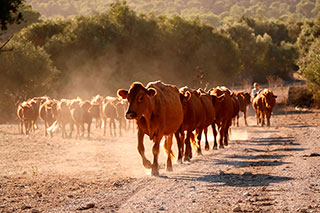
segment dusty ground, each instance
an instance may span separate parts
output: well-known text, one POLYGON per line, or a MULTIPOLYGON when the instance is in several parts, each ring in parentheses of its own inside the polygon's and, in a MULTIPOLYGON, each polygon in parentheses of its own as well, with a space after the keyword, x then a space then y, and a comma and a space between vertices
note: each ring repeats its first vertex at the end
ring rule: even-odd
MULTIPOLYGON (((320 115, 319 111, 296 111, 293 107, 285 110, 278 109, 271 121, 272 127, 255 127, 255 117, 249 117, 249 127, 244 127, 242 118, 238 128, 232 128, 231 143, 226 149, 205 151, 203 156, 196 156, 190 163, 174 164, 174 172, 170 173, 164 171, 165 154, 161 149, 161 177, 150 177, 149 172, 143 168, 140 157, 136 149, 136 134, 131 130, 118 137, 102 137, 102 130, 94 129, 91 140, 62 139, 59 134, 51 139, 44 137, 43 126, 36 132, 28 136, 17 134, 17 125, 0 125, 0 211, 5 212, 23 211, 28 212, 150 212, 302 212, 320 212, 320 155, 320 115)), ((151 143, 147 138, 145 142, 147 154, 151 158, 151 143)))

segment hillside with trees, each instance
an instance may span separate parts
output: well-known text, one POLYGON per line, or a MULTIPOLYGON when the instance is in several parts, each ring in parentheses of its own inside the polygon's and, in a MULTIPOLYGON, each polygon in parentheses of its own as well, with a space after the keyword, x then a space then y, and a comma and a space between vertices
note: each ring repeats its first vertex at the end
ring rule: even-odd
MULTIPOLYGON (((136 12, 151 13, 158 15, 177 15, 188 18, 200 17, 200 19, 206 23, 217 27, 223 23, 231 23, 233 22, 243 15, 257 18, 272 19, 276 19, 284 21, 291 20, 301 20, 308 18, 316 17, 320 11, 320 0, 266 0, 262 1, 258 0, 172 0, 168 1, 156 0, 127 0, 127 5, 136 12)), ((26 0, 32 5, 35 10, 40 12, 45 17, 67 17, 79 15, 92 15, 106 11, 114 1, 112 0, 30 0, 26 0)))
MULTIPOLYGON (((0 84, 1 96, 0 108, 1 114, 6 115, 1 119, 8 120, 14 116, 15 104, 30 97, 43 95, 47 94, 56 98, 72 98, 80 95, 85 98, 98 93, 105 95, 115 95, 116 90, 120 87, 126 88, 134 81, 148 82, 158 80, 182 86, 209 88, 218 85, 224 85, 228 86, 241 83, 245 81, 265 83, 268 78, 277 78, 287 81, 292 80, 292 76, 297 70, 308 79, 309 88, 313 93, 315 99, 320 100, 319 55, 320 18, 301 20, 262 19, 249 16, 241 16, 234 21, 218 27, 207 24, 196 18, 191 19, 176 15, 156 15, 152 13, 147 14, 138 12, 124 2, 115 2, 103 12, 85 16, 77 16, 60 19, 40 19, 40 14, 36 12, 27 5, 20 8, 25 20, 19 25, 10 25, 7 30, 2 32, 2 37, 8 34, 15 34, 6 47, 13 50, 0 54, 1 80, 0 84)), ((1 40, 0 45, 5 41, 1 40)))

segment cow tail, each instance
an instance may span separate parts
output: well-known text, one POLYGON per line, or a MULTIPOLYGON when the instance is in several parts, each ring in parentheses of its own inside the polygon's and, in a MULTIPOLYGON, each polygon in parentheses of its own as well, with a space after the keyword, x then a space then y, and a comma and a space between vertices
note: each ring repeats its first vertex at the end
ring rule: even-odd
POLYGON ((193 149, 198 150, 199 147, 195 139, 195 137, 194 133, 192 133, 190 134, 190 138, 191 144, 193 149))
POLYGON ((48 129, 48 131, 52 133, 56 131, 58 129, 59 125, 58 126, 58 121, 55 121, 48 129))

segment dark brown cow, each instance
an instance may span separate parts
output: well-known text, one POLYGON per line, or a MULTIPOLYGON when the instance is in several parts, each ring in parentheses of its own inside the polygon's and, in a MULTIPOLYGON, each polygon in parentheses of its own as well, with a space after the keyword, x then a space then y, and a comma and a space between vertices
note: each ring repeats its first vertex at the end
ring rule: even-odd
POLYGON ((105 137, 106 133, 107 119, 109 119, 109 122, 110 136, 116 136, 116 126, 115 121, 118 117, 118 114, 116 105, 117 99, 113 97, 106 97, 103 103, 101 115, 104 127, 104 132, 103 134, 105 137))
POLYGON ((264 89, 253 99, 252 104, 253 108, 255 109, 257 121, 257 125, 261 124, 261 126, 264 126, 265 124, 264 119, 265 115, 267 119, 267 126, 270 126, 270 119, 272 112, 273 108, 275 105, 277 96, 273 94, 273 92, 272 91, 268 89, 264 89))
MULTIPOLYGON (((219 97, 223 95, 225 96, 221 102, 216 102, 214 103, 214 107, 216 111, 216 123, 220 134, 219 145, 222 149, 223 147, 228 145, 228 139, 229 129, 232 123, 232 118, 236 116, 238 114, 239 108, 237 101, 230 90, 224 87, 218 87, 209 93, 218 97, 219 97)), ((217 134, 215 128, 213 128, 214 138, 217 138, 216 137, 217 134)), ((217 144, 215 139, 214 140, 214 149, 217 149, 217 144)))
MULTIPOLYGON (((214 106, 213 102, 214 103, 219 102, 223 100, 223 95, 222 97, 218 97, 214 95, 211 95, 202 91, 201 91, 200 95, 200 99, 202 103, 204 111, 205 111, 205 119, 203 123, 202 122, 202 127, 204 131, 205 139, 205 149, 208 150, 209 150, 209 144, 207 136, 208 126, 212 125, 212 128, 215 128, 216 114, 214 106)), ((202 137, 198 138, 198 153, 202 154, 201 153, 201 148, 200 144, 201 138, 202 137)))
MULTIPOLYGON (((183 107, 183 111, 184 115, 182 124, 178 132, 181 134, 181 143, 179 140, 180 136, 176 135, 176 139, 177 139, 179 152, 178 161, 182 161, 183 152, 185 153, 184 161, 188 161, 192 158, 192 154, 191 143, 194 138, 193 133, 194 130, 197 130, 198 135, 201 139, 202 128, 206 118, 206 113, 203 107, 202 103, 200 99, 200 94, 196 90, 192 90, 188 87, 184 87, 180 89, 180 99, 183 107), (186 147, 184 152, 184 143, 186 147), (186 130, 186 136, 185 132, 186 130)), ((200 151, 201 153, 201 148, 200 151)))
POLYGON ((92 116, 90 112, 92 107, 90 101, 82 101, 81 99, 72 100, 72 101, 70 105, 70 109, 72 118, 76 126, 77 131, 76 134, 76 139, 79 139, 84 136, 85 128, 84 124, 86 123, 87 125, 87 135, 89 139, 90 137, 90 133, 92 120, 92 116))
POLYGON ((160 142, 164 135, 165 137, 165 148, 168 155, 167 162, 167 170, 172 172, 172 163, 171 158, 173 154, 172 151, 172 138, 174 133, 178 130, 182 123, 183 119, 183 110, 179 95, 179 91, 175 86, 166 84, 159 81, 149 83, 145 88, 142 83, 136 82, 132 84, 129 91, 122 89, 118 90, 118 95, 129 102, 129 106, 126 115, 126 119, 134 119, 137 121, 138 131, 138 150, 142 158, 143 164, 146 168, 152 168, 152 175, 159 175, 158 160, 160 142), (154 143, 152 151, 154 157, 153 164, 145 157, 143 140, 146 133, 154 143))
MULTIPOLYGON (((245 125, 248 126, 247 121, 247 115, 248 111, 247 106, 251 104, 251 97, 249 92, 238 92, 234 94, 236 95, 239 105, 239 111, 243 112, 244 117, 245 125)), ((237 121, 236 122, 238 127, 239 125, 239 113, 236 117, 237 121)))
MULTIPOLYGON (((45 136, 47 136, 48 134, 48 129, 57 119, 57 113, 56 109, 57 105, 57 101, 55 100, 48 100, 42 104, 39 109, 39 116, 41 120, 43 120, 45 127, 45 136)), ((51 136, 53 135, 51 134, 49 135, 51 136)))

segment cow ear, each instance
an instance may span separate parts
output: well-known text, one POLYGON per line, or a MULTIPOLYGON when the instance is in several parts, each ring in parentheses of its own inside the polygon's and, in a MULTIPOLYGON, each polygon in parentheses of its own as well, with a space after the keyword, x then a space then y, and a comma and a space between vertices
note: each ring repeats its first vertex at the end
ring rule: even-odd
POLYGON ((191 97, 191 94, 188 90, 184 95, 184 96, 186 99, 186 101, 190 101, 191 97))
POLYGON ((222 102, 224 100, 225 96, 225 94, 220 95, 222 96, 218 96, 214 95, 214 100, 215 98, 218 102, 222 102))
POLYGON ((127 99, 128 94, 128 90, 120 89, 117 91, 117 95, 123 99, 127 99))
POLYGON ((157 94, 157 90, 153 88, 149 88, 147 91, 147 94, 151 97, 157 94))

